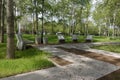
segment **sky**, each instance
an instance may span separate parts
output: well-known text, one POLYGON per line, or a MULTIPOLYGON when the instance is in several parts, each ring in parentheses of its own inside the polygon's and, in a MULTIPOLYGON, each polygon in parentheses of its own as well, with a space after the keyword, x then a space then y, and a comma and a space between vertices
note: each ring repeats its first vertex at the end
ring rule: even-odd
MULTIPOLYGON (((97 0, 92 0, 92 7, 90 11, 93 12, 95 9, 95 7, 97 0)), ((92 14, 91 14, 89 18, 90 21, 93 21, 92 14)))
MULTIPOLYGON (((95 7, 98 2, 102 2, 102 0, 92 0, 92 6, 91 11, 92 13, 95 9, 95 7)), ((89 18, 90 21, 93 21, 92 14, 91 14, 89 18)))
POLYGON ((95 7, 97 2, 102 2, 102 0, 92 0, 92 6, 91 11, 94 11, 95 9, 95 7))
POLYGON ((92 0, 92 6, 91 11, 94 11, 95 9, 95 7, 97 0, 92 0))

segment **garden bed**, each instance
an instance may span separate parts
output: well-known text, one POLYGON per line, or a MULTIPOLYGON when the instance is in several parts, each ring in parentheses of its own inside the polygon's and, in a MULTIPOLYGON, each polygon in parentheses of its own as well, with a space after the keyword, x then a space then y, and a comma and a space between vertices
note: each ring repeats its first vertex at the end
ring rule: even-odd
POLYGON ((120 66, 120 58, 112 57, 114 56, 109 56, 102 54, 100 54, 93 52, 82 50, 77 49, 73 48, 68 48, 70 49, 62 47, 56 47, 64 50, 65 50, 65 51, 73 53, 77 55, 80 55, 91 58, 102 61, 110 63, 115 65, 120 66))
POLYGON ((57 65, 63 66, 68 65, 73 63, 71 62, 70 62, 61 58, 57 56, 53 56, 49 58, 51 59, 51 61, 57 65))

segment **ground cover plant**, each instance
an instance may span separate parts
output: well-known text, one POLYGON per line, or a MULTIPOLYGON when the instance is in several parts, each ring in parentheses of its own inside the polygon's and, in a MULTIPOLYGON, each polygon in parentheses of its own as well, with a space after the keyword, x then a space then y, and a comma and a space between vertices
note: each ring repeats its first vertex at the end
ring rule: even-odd
POLYGON ((6 44, 0 44, 0 77, 4 77, 13 75, 26 72, 32 71, 40 69, 48 68, 54 66, 53 63, 48 60, 48 57, 52 56, 49 54, 34 48, 23 50, 25 51, 16 51, 16 58, 12 60, 6 59, 6 44))
POLYGON ((104 50, 113 52, 120 53, 120 45, 104 45, 100 46, 96 46, 92 47, 92 48, 104 50))

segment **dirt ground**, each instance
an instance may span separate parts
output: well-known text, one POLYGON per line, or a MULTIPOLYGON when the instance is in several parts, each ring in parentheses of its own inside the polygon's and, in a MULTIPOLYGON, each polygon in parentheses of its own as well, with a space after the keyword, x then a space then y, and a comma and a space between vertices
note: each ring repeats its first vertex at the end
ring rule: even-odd
POLYGON ((102 61, 110 63, 115 65, 120 66, 120 58, 116 58, 116 57, 109 56, 102 54, 98 54, 94 52, 86 51, 73 48, 67 49, 69 48, 57 47, 64 50, 65 50, 65 51, 73 53, 77 55, 80 55, 91 58, 102 61))
POLYGON ((68 65, 73 63, 71 62, 70 62, 61 58, 57 56, 54 56, 50 57, 51 60, 57 64, 61 66, 63 66, 68 65))
MULTIPOLYGON (((62 47, 56 47, 59 48, 68 52, 75 53, 73 54, 80 55, 91 58, 102 61, 107 62, 113 64, 117 66, 120 66, 120 58, 116 58, 116 57, 109 56, 102 54, 98 54, 94 52, 86 51, 73 48, 68 48, 70 49, 62 47)), ((107 75, 103 76, 104 77, 97 79, 100 80, 120 80, 120 70, 116 70, 118 71, 115 71, 107 75)))

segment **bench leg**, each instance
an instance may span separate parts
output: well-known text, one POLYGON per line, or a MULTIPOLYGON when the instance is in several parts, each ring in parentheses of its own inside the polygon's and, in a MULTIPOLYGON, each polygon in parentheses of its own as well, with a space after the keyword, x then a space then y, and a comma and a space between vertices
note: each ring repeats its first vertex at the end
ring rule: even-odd
POLYGON ((74 39, 73 42, 75 42, 75 43, 79 41, 76 39, 74 39))
POLYGON ((65 40, 61 39, 60 41, 59 39, 59 43, 65 43, 65 40))
POLYGON ((86 40, 86 42, 92 42, 92 40, 86 40))

